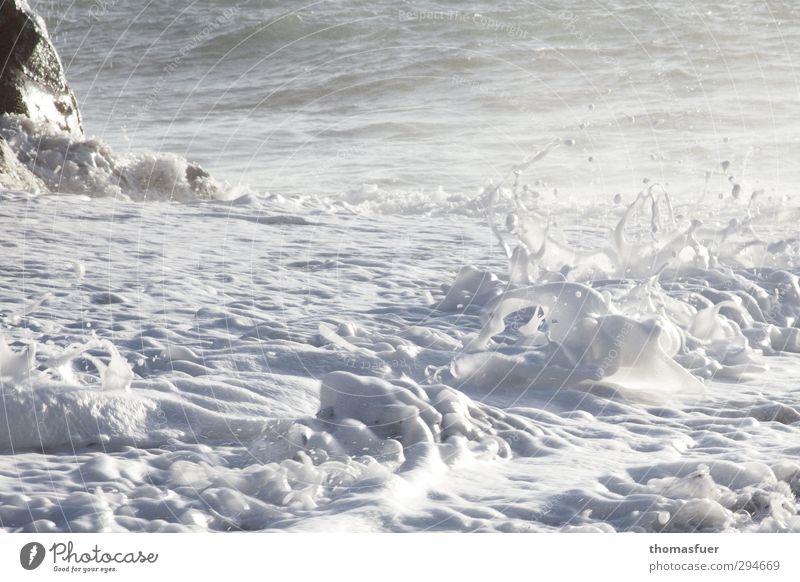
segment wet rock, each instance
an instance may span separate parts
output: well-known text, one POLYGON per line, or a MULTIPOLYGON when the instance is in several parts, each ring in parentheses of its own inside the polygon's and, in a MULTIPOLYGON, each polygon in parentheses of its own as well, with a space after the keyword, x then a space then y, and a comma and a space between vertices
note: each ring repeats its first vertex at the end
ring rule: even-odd
POLYGON ((21 163, 6 141, 0 137, 0 188, 38 192, 46 192, 47 188, 44 183, 21 163))
POLYGON ((47 121, 68 132, 78 136, 83 134, 80 114, 75 96, 67 84, 60 59, 50 40, 43 20, 33 12, 26 0, 4 0, 0 5, 0 73, 0 114, 14 114, 24 116, 35 121, 47 121))

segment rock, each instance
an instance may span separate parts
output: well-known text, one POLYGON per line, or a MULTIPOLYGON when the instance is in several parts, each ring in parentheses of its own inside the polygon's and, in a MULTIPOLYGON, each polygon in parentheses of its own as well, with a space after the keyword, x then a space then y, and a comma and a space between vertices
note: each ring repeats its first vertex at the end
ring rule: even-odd
MULTIPOLYGON (((30 7, 27 0, 0 0, 0 188, 38 192, 64 192, 102 196, 119 196, 137 200, 152 199, 191 200, 221 198, 221 186, 200 166, 173 155, 158 155, 150 153, 126 159, 114 156, 110 148, 98 139, 85 139, 80 113, 75 96, 68 86, 60 59, 48 35, 44 21, 30 7)), ((99 297, 98 302, 113 302, 114 298, 99 297)))
POLYGON ((3 0, 0 5, 0 114, 18 114, 36 121, 47 121, 76 136, 83 136, 83 131, 80 114, 75 96, 67 84, 60 59, 50 40, 43 20, 33 12, 26 0, 3 0))
POLYGON ((212 199, 216 197, 219 192, 219 188, 213 180, 209 173, 196 163, 188 162, 185 173, 186 179, 191 189, 203 198, 212 199))
POLYGON ((48 191, 46 185, 20 162, 15 154, 4 139, 0 136, 0 188, 12 190, 19 190, 31 192, 44 192, 48 191))

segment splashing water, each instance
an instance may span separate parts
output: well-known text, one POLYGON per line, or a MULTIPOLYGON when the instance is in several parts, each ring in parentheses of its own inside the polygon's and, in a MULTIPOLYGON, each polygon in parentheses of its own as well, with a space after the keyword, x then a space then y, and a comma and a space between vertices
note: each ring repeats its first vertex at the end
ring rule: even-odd
MULTIPOLYGON (((483 328, 465 344, 465 355, 456 359, 449 372, 458 383, 514 387, 519 390, 552 385, 593 387, 602 384, 641 401, 661 401, 704 393, 701 378, 744 380, 764 371, 753 359, 753 353, 797 352, 800 346, 795 325, 800 304, 798 277, 787 270, 796 265, 799 239, 791 235, 769 242, 753 230, 774 220, 774 216, 752 205, 726 205, 730 220, 724 228, 705 227, 699 219, 676 214, 668 192, 658 184, 648 185, 628 206, 611 206, 605 213, 620 216, 604 238, 599 230, 570 244, 566 229, 555 234, 553 224, 570 211, 525 204, 519 184, 520 168, 514 168, 515 183, 509 192, 495 186, 490 192, 489 223, 509 259, 508 280, 465 266, 439 307, 448 311, 478 306, 483 328), (508 318, 527 310, 530 319, 497 342, 492 339, 508 331, 508 318), (497 207, 504 201, 507 207, 504 227, 497 225, 497 207)), ((687 207, 698 215, 712 215, 711 208, 687 207)), ((540 160, 553 144, 521 166, 540 160)), ((724 222, 723 208, 715 208, 712 213, 724 222)))
POLYGON ((45 122, 36 122, 20 116, 5 115, 0 117, 0 136, 12 149, 19 160, 40 182, 46 191, 107 197, 123 200, 168 200, 183 201, 220 199, 230 196, 229 188, 218 183, 201 167, 173 154, 146 153, 117 157, 106 144, 96 139, 80 139, 45 122))
MULTIPOLYGON (((169 325, 149 321, 131 329, 129 290, 136 284, 122 261, 99 268, 94 262, 105 245, 118 244, 124 257, 135 235, 145 253, 155 253, 160 241, 141 239, 132 226, 160 224, 164 210, 150 205, 125 205, 112 240, 87 236, 87 256, 70 256, 61 268, 75 276, 68 293, 118 320, 113 343, 102 332, 70 343, 69 318, 57 310, 66 294, 46 291, 5 316, 0 362, 3 391, 0 448, 18 453, 76 451, 85 456, 80 474, 104 486, 90 498, 99 511, 91 519, 79 516, 81 483, 63 483, 76 499, 64 501, 66 518, 37 508, 35 525, 0 508, 2 523, 43 530, 86 529, 263 529, 273 527, 313 527, 314 520, 344 519, 354 511, 377 512, 391 530, 417 529, 441 522, 453 529, 564 529, 580 531, 790 530, 797 529, 797 464, 777 454, 762 464, 694 428, 702 417, 703 432, 721 431, 732 443, 750 431, 766 440, 772 422, 790 431, 800 416, 791 402, 754 398, 746 409, 719 396, 766 374, 769 358, 800 351, 796 325, 800 296, 796 267, 799 243, 790 230, 797 209, 776 209, 759 196, 689 202, 672 199, 664 187, 652 183, 626 204, 620 194, 611 204, 551 202, 522 182, 523 171, 565 143, 556 141, 511 170, 512 187, 491 186, 461 206, 465 220, 483 212, 506 260, 505 267, 466 263, 441 290, 434 285, 453 265, 446 239, 416 267, 420 293, 408 295, 412 278, 390 261, 364 258, 360 240, 323 260, 258 262, 293 321, 278 327, 273 306, 260 308, 235 298, 254 295, 237 265, 227 278, 212 284, 187 267, 185 255, 162 260, 182 276, 146 283, 136 291, 142 312, 165 311, 169 325), (307 303, 292 304, 293 293, 272 284, 300 272, 301 290, 318 294, 331 304, 331 315, 308 322, 307 303), (373 279, 369 269, 381 269, 392 301, 375 306, 376 295, 350 283, 373 279), (120 288, 96 287, 95 275, 110 267, 120 288), (192 297, 191 321, 179 319, 180 306, 192 297), (531 487, 504 489, 506 473, 531 487), (363 293, 364 312, 348 307, 355 293, 363 293), (585 473, 565 475, 559 466, 586 466, 585 473), (157 520, 151 519, 154 500, 165 505, 157 520), (443 502, 453 509, 445 519, 434 507, 443 502), (332 268, 346 285, 330 288, 332 268), (35 316, 46 310, 53 322, 42 324, 35 316), (455 490, 467 478, 470 492, 455 490), (594 456, 611 466, 592 466, 594 456), (491 501, 495 489, 505 501, 491 501)), ((266 249, 283 235, 302 238, 307 221, 259 222, 252 214, 300 203, 254 197, 225 206, 225 218, 266 249)), ((167 239, 173 248, 195 249, 204 262, 215 258, 214 237, 198 241, 197 230, 211 231, 220 207, 202 203, 181 208, 167 239)), ((452 227, 435 212, 414 202, 412 218, 372 215, 374 245, 388 255, 386 229, 424 226, 437 236, 452 227)), ((350 211, 373 212, 372 199, 316 211, 315 233, 349 227, 350 211)), ((90 206, 66 204, 56 211, 75 221, 74 213, 105 213, 101 199, 90 206)), ((8 209, 52 203, 7 193, 8 209)))

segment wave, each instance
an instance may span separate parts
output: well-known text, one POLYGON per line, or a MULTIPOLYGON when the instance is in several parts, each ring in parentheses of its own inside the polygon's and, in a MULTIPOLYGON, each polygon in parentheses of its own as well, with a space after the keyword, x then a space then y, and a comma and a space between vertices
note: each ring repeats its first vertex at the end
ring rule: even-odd
MULTIPOLYGON (((797 467, 785 459, 756 464, 722 460, 691 451, 700 442, 716 443, 713 437, 676 431, 660 440, 657 435, 678 426, 720 426, 739 431, 744 418, 706 401, 709 386, 762 377, 770 356, 800 352, 800 285, 796 273, 800 242, 793 230, 800 209, 776 205, 760 194, 678 203, 654 183, 627 202, 621 196, 607 203, 566 204, 519 185, 487 188, 479 197, 433 200, 423 211, 435 214, 435 204, 485 218, 507 260, 503 268, 465 265, 445 288, 430 287, 428 305, 392 306, 377 331, 375 321, 322 323, 313 338, 265 325, 253 327, 224 318, 216 325, 229 335, 200 354, 172 341, 166 330, 153 330, 147 347, 133 341, 125 348, 100 338, 63 346, 32 330, 12 347, 0 344, 0 370, 4 391, 0 416, 0 449, 18 452, 157 447, 168 451, 142 469, 165 487, 182 491, 167 520, 178 528, 261 529, 294 525, 302 514, 401 494, 426 497, 440 479, 470 464, 538 463, 586 448, 604 411, 629 414, 655 435, 651 441, 629 434, 621 446, 684 452, 679 464, 659 460, 561 493, 547 513, 533 516, 537 527, 577 531, 796 530, 797 467), (231 378, 231 353, 263 376, 259 362, 265 351, 274 353, 273 364, 290 370, 275 385, 297 377, 296 359, 303 365, 303 396, 293 387, 270 399, 231 378), (308 399, 308 415, 284 413, 279 402, 308 399), (215 456, 228 447, 240 451, 223 465, 215 456), (403 323, 404 308, 416 314, 414 326, 403 323), (670 417, 669 428, 657 421, 660 414, 670 417)), ((745 411, 753 419, 790 426, 800 417, 793 407, 765 399, 745 411)), ((20 324, 49 299, 45 297, 4 318, 4 335, 22 334, 20 324)), ((252 218, 253 204, 229 205, 227 218, 252 218)), ((114 467, 89 467, 91 479, 113 481, 114 467)), ((199 207, 182 215, 209 228, 207 209, 199 207)), ((318 229, 346 207, 316 211, 318 229)), ((126 304, 108 294, 91 299, 111 310, 126 304)), ((354 212, 373 212, 356 199, 348 203, 354 212)), ((335 261, 301 267, 345 269, 335 261)), ((391 209, 397 213, 417 212, 414 206, 391 209)), ((128 503, 108 497, 110 505, 128 503)))
MULTIPOLYGON (((539 510, 514 508, 502 498, 505 514, 479 506, 442 520, 460 527, 519 527, 516 523, 495 524, 492 519, 517 512, 528 525, 572 531, 798 531, 800 522, 797 500, 800 465, 789 459, 766 462, 717 458, 693 450, 740 438, 746 420, 789 426, 800 422, 798 410, 774 400, 740 410, 717 409, 705 401, 711 384, 744 382, 764 375, 771 356, 800 353, 800 239, 794 233, 800 209, 775 204, 757 191, 747 198, 736 184, 722 200, 700 193, 692 200, 674 200, 663 186, 651 183, 630 199, 562 201, 556 193, 521 184, 522 173, 562 142, 555 142, 513 168, 514 185, 489 185, 475 195, 438 191, 397 193, 368 184, 337 197, 268 201, 311 208, 322 221, 341 213, 483 218, 506 258, 501 269, 466 264, 444 288, 430 287, 428 304, 373 309, 362 316, 387 315, 382 320, 321 323, 311 339, 270 324, 248 325, 254 308, 243 301, 210 310, 224 341, 212 341, 201 356, 188 346, 171 343, 169 331, 151 326, 126 348, 100 336, 67 345, 19 324, 49 298, 45 296, 3 319, 4 335, 25 337, 9 345, 0 338, 0 450, 12 452, 123 451, 131 457, 98 456, 81 466, 80 483, 106 486, 89 499, 76 496, 60 500, 58 512, 73 506, 99 506, 89 529, 135 529, 148 520, 163 529, 261 529, 285 527, 321 508, 381 507, 395 515, 394 499, 438 497, 438 480, 466 465, 523 463, 547 479, 544 459, 579 450, 595 454, 595 440, 618 436, 606 427, 629 414, 620 446, 644 453, 666 450, 677 462, 654 461, 560 491, 539 510), (263 375, 270 365, 290 367, 267 395, 250 388, 263 375), (236 382, 239 359, 258 374, 236 382), (309 414, 285 412, 305 398, 309 414), (409 326, 400 315, 404 309, 422 315, 409 326), (596 420, 609 409, 614 415, 602 430, 596 420), (722 425, 721 436, 692 430, 722 425)), ((198 166, 172 154, 115 155, 105 143, 67 133, 49 124, 11 115, 0 118, 0 133, 18 182, 35 190, 131 200, 227 200, 233 193, 198 166)), ((56 530, 56 511, 41 504, 22 517, 13 512, 22 502, 0 494, 0 524, 43 531, 56 530)), ((300 217, 253 218, 257 197, 245 196, 223 218, 279 228, 321 227, 300 217)), ((288 268, 345 270, 338 260, 291 263, 288 268)), ((112 311, 126 301, 110 291, 91 299, 112 311)), ((188 214, 181 219, 210 230, 209 213, 188 214)))
POLYGON ((151 152, 121 156, 115 155, 108 145, 99 140, 79 137, 61 130, 48 122, 36 122, 21 116, 7 115, 0 117, 0 138, 6 142, 23 168, 27 169, 32 178, 27 183, 29 190, 87 195, 94 197, 111 197, 123 200, 171 200, 180 201, 224 199, 230 195, 230 189, 215 180, 200 166, 174 154, 159 154, 151 152))

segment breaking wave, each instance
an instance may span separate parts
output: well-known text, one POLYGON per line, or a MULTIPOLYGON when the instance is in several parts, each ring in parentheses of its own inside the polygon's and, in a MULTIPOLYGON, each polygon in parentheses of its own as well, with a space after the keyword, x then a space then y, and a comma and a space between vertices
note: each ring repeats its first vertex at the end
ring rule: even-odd
POLYGON ((0 136, 9 146, 18 160, 32 175, 28 189, 33 190, 113 198, 132 201, 159 200, 187 201, 224 199, 231 196, 230 188, 217 182, 200 166, 174 154, 143 153, 120 156, 114 154, 109 146, 99 140, 79 138, 46 122, 37 122, 20 116, 0 115, 0 136))

